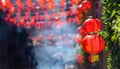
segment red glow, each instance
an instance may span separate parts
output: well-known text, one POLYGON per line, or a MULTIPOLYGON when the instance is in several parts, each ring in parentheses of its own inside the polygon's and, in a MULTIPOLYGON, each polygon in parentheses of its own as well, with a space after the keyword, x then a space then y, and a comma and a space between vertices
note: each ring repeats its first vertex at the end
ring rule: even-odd
POLYGON ((78 54, 77 56, 76 54, 76 59, 78 63, 83 63, 84 57, 83 55, 78 54))
POLYGON ((82 44, 82 41, 83 37, 82 36, 78 34, 76 37, 76 41, 78 44, 82 44))
POLYGON ((28 6, 29 7, 34 8, 34 5, 31 0, 26 0, 26 2, 28 6))
POLYGON ((104 49, 105 43, 104 39, 102 37, 95 34, 91 35, 88 35, 84 37, 82 42, 82 46, 85 52, 86 52, 90 54, 97 54, 103 50, 104 49))
POLYGON ((22 0, 16 0, 16 3, 18 7, 23 9, 24 8, 24 4, 20 1, 22 0))
POLYGON ((77 30, 80 35, 86 36, 87 34, 87 33, 82 27, 78 27, 78 29, 77 30))
POLYGON ((91 9, 92 5, 91 1, 83 1, 82 4, 82 8, 83 10, 87 10, 91 9))
POLYGON ((99 19, 91 18, 92 19, 88 19, 84 22, 83 27, 87 32, 97 32, 101 30, 102 30, 102 23, 99 19))

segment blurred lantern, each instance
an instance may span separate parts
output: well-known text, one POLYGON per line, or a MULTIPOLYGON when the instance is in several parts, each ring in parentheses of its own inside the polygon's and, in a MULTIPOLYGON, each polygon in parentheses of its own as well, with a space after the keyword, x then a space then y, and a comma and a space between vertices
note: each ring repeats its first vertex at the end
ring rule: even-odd
POLYGON ((75 16, 75 21, 78 25, 81 24, 81 19, 78 18, 80 17, 75 16))
POLYGON ((16 24, 17 23, 16 18, 13 18, 13 24, 16 24))
POLYGON ((25 20, 23 16, 20 20, 20 24, 23 26, 25 22, 25 20))
POLYGON ((82 4, 80 4, 79 6, 78 4, 77 11, 81 14, 85 13, 85 11, 82 7, 82 4))
POLYGON ((29 29, 31 28, 31 23, 30 22, 26 22, 25 24, 24 22, 24 26, 29 29))
POLYGON ((31 20, 31 25, 33 26, 35 21, 35 17, 32 17, 31 20))
POLYGON ((105 43, 104 39, 100 36, 96 35, 98 34, 94 34, 92 35, 88 35, 84 37, 82 42, 82 46, 85 52, 89 53, 90 54, 97 54, 103 50, 105 45, 105 43))
POLYGON ((9 10, 10 15, 11 14, 15 12, 15 9, 13 5, 9 10))
POLYGON ((82 39, 84 38, 80 35, 78 33, 76 37, 76 41, 78 44, 82 44, 82 39))
POLYGON ((99 55, 98 54, 96 55, 89 55, 89 56, 88 58, 89 62, 94 63, 98 61, 99 61, 99 55))
POLYGON ((8 20, 12 23, 13 22, 13 18, 11 18, 8 20))
POLYGON ((84 13, 80 13, 80 12, 76 10, 75 13, 76 16, 80 19, 82 19, 84 16, 83 17, 84 13))
POLYGON ((78 27, 78 29, 77 30, 80 35, 86 36, 88 34, 82 27, 78 27))
POLYGON ((57 16, 53 19, 56 21, 59 21, 59 18, 57 16))
POLYGON ((1 2, 3 7, 4 7, 8 4, 6 4, 6 0, 2 0, 1 2))
POLYGON ((92 5, 91 1, 87 0, 86 0, 82 2, 82 8, 83 10, 87 10, 91 9, 92 5))
POLYGON ((74 5, 78 5, 80 1, 81 3, 81 0, 72 0, 72 4, 74 5))
POLYGON ((101 30, 102 30, 102 23, 99 19, 93 18, 89 18, 91 19, 88 19, 84 22, 83 27, 87 32, 97 32, 101 30))
POLYGON ((54 7, 53 3, 52 2, 48 2, 50 3, 47 3, 46 7, 48 10, 54 7))
POLYGON ((79 63, 84 63, 84 55, 80 54, 79 54, 77 55, 76 56, 76 61, 79 63))
POLYGON ((16 25, 18 28, 22 25, 20 23, 16 23, 16 25))
POLYGON ((44 1, 42 0, 37 0, 39 5, 43 10, 44 8, 44 1))
POLYGON ((5 21, 9 21, 7 20, 10 18, 6 17, 4 19, 5 21))
POLYGON ((47 2, 52 2, 53 4, 54 0, 44 0, 47 2))
POLYGON ((6 6, 10 11, 11 7, 15 7, 13 5, 10 1, 11 0, 7 0, 6 2, 6 6))
POLYGON ((41 23, 40 22, 36 22, 35 24, 34 22, 34 26, 39 29, 40 29, 41 23))
POLYGON ((20 1, 22 0, 16 0, 16 3, 19 8, 23 9, 24 8, 24 4, 20 1))
POLYGON ((25 0, 28 2, 26 2, 28 7, 33 9, 34 7, 34 5, 31 0, 25 0))
POLYGON ((65 7, 66 3, 66 1, 65 0, 61 0, 60 6, 63 7, 65 7))

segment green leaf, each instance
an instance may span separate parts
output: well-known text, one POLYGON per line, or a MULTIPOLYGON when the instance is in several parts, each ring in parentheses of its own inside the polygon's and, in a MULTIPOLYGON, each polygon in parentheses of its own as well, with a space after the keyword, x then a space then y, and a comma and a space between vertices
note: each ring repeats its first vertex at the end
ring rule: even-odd
POLYGON ((120 7, 120 4, 118 4, 118 7, 120 7))
POLYGON ((116 11, 116 10, 115 8, 112 12, 112 13, 110 17, 111 18, 115 15, 116 11))

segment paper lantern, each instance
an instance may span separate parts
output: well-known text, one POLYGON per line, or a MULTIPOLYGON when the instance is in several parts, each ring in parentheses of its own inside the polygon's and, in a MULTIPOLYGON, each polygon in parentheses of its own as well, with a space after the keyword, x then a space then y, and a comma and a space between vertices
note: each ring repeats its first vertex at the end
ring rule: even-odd
POLYGON ((82 4, 82 8, 83 10, 87 10, 91 9, 92 5, 91 1, 83 1, 82 4))
POLYGON ((24 27, 28 28, 29 30, 31 27, 31 23, 30 22, 26 22, 25 24, 24 22, 24 27))
POLYGON ((83 27, 85 31, 90 32, 97 32, 101 30, 102 30, 102 23, 99 19, 95 18, 92 18, 88 19, 84 22, 83 27))
POLYGON ((93 35, 88 35, 84 37, 82 42, 82 46, 85 52, 89 53, 90 54, 97 54, 103 50, 105 45, 105 43, 104 39, 100 36, 99 36, 96 34, 91 34, 93 35))
POLYGON ((76 61, 79 63, 83 63, 84 61, 84 55, 80 54, 82 55, 79 54, 77 55, 76 56, 76 61))
POLYGON ((82 27, 78 27, 77 32, 81 35, 86 36, 88 34, 82 27))
POLYGON ((23 26, 25 22, 25 21, 24 17, 21 17, 20 22, 21 25, 23 26))
POLYGON ((79 2, 81 2, 81 0, 71 0, 72 4, 74 5, 78 5, 79 2))
POLYGON ((34 2, 33 4, 31 0, 26 0, 27 6, 32 8, 33 10, 34 6, 34 2))
POLYGON ((18 7, 23 9, 24 8, 24 4, 20 1, 22 0, 16 0, 16 3, 18 7))
POLYGON ((22 25, 20 23, 16 23, 16 25, 18 28, 22 25))
POLYGON ((77 10, 75 10, 74 13, 79 19, 82 19, 84 16, 84 12, 82 12, 84 11, 80 12, 77 10))
POLYGON ((80 4, 77 8, 77 9, 81 15, 82 14, 85 13, 85 12, 82 7, 82 4, 80 4))
POLYGON ((44 8, 44 1, 42 0, 37 0, 39 5, 43 10, 44 8))
POLYGON ((77 37, 76 35, 75 39, 78 44, 82 44, 82 41, 83 37, 81 35, 77 34, 77 37))

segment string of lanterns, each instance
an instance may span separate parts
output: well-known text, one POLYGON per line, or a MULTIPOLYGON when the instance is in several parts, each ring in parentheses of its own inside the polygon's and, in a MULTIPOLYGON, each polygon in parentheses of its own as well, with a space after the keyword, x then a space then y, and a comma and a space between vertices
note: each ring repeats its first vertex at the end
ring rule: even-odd
MULTIPOLYGON (((37 16, 39 15, 39 13, 34 11, 35 10, 42 9, 42 10, 44 9, 49 10, 55 7, 55 5, 54 0, 39 0, 35 1, 39 4, 36 6, 36 4, 30 0, 25 0, 25 3, 22 2, 24 1, 19 0, 15 0, 15 4, 10 0, 1 0, 0 3, 0 8, 4 13, 8 12, 5 17, 5 21, 9 21, 10 23, 14 24, 18 27, 22 26, 30 28, 32 26, 37 27, 39 28, 45 24, 44 20, 43 22, 44 17, 40 16, 42 17, 37 16), (31 16, 33 12, 34 13, 36 14, 33 16, 31 16), (25 12, 24 13, 24 16, 20 16, 23 15, 21 12, 25 12), (40 18, 40 22, 39 20, 40 18)), ((84 51, 90 54, 94 55, 99 53, 104 49, 105 43, 104 39, 100 36, 99 37, 98 32, 102 30, 102 23, 99 19, 95 18, 90 18, 86 20, 83 24, 83 26, 78 28, 78 33, 80 34, 77 38, 77 42, 81 44, 83 49, 84 49, 84 51)), ((74 11, 76 17, 75 20, 79 22, 77 23, 80 23, 79 19, 80 21, 84 16, 85 13, 92 8, 92 4, 90 0, 73 0, 70 2, 74 5, 78 5, 77 10, 74 11)), ((65 0, 61 0, 61 7, 65 7, 66 5, 66 4, 65 0)), ((54 17, 54 20, 56 21, 59 19, 56 17, 54 17)))
MULTIPOLYGON (((80 34, 77 38, 77 42, 82 45, 82 47, 85 52, 90 54, 89 58, 90 56, 89 60, 91 63, 94 58, 92 60, 92 57, 97 56, 97 54, 101 52, 104 48, 105 46, 105 42, 103 38, 101 38, 103 37, 98 34, 102 29, 102 23, 99 19, 95 18, 90 18, 86 20, 85 21, 83 24, 83 26, 78 28, 78 33, 80 34)), ((96 60, 97 62, 98 57, 96 60)))
MULTIPOLYGON (((84 21, 82 26, 78 27, 77 31, 78 31, 79 34, 76 38, 77 43, 82 45, 83 50, 87 53, 91 55, 88 57, 88 60, 92 63, 97 62, 95 61, 99 61, 99 59, 98 54, 103 50, 105 46, 105 42, 103 38, 101 38, 103 37, 99 35, 99 32, 102 31, 102 24, 101 20, 100 20, 97 18, 91 18, 93 17, 89 18, 84 21)), ((84 55, 80 54, 77 54, 80 55, 76 57, 78 58, 76 58, 79 63, 83 62, 79 60, 83 59, 82 60, 84 59, 80 57, 84 55)), ((83 8, 86 9, 92 6, 88 5, 90 4, 90 2, 86 2, 88 3, 86 7, 83 8)), ((85 4, 84 1, 83 3, 85 4)), ((81 10, 80 8, 79 10, 81 10)))
MULTIPOLYGON (((55 8, 56 4, 55 6, 54 0, 37 0, 33 2, 32 0, 27 0, 23 1, 19 0, 15 0, 15 2, 13 2, 10 0, 1 0, 0 3, 0 9, 2 9, 5 14, 6 14, 4 18, 6 19, 4 20, 10 23, 14 24, 18 27, 23 26, 23 27, 27 27, 29 28, 33 26, 33 27, 37 27, 39 28, 45 24, 44 20, 43 22, 44 17, 42 15, 40 18, 39 14, 39 10, 37 13, 36 10, 38 10, 42 9, 42 10, 45 14, 45 11, 43 11, 44 9, 49 10, 53 8, 55 8), (36 15, 32 16, 30 16, 34 13, 36 15), (37 2, 38 5, 34 4, 37 2)), ((76 5, 76 7, 79 3, 79 5, 76 11, 74 11, 75 16, 76 16, 75 20, 77 21, 78 19, 78 23, 80 23, 79 19, 80 20, 84 17, 84 13, 91 8, 91 2, 88 0, 72 0, 71 3, 72 5, 76 5)), ((61 7, 63 6, 64 7, 66 6, 66 2, 67 1, 63 0, 60 3, 62 4, 61 7)), ((56 17, 54 17, 54 20, 56 20, 56 17)), ((59 17, 58 15, 57 17, 59 17)))

